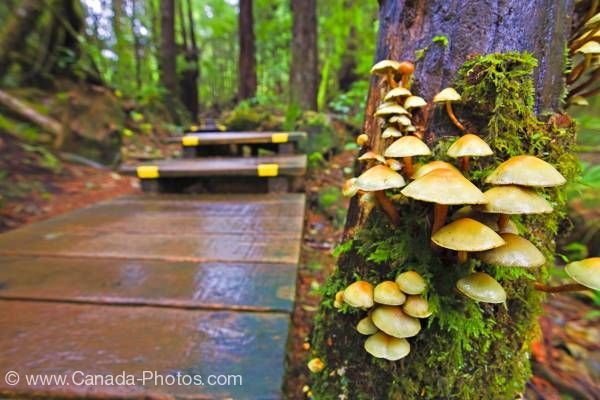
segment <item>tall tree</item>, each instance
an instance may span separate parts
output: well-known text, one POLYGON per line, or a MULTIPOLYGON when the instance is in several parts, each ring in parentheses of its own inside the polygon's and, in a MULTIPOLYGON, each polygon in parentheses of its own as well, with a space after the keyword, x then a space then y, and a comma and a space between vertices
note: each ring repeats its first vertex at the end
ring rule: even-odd
MULTIPOLYGON (((378 208, 370 212, 355 199, 351 202, 338 266, 324 288, 324 295, 312 337, 312 356, 321 358, 327 367, 314 376, 312 391, 318 399, 351 398, 392 399, 514 399, 522 392, 531 372, 528 359, 543 296, 534 289, 533 279, 545 279, 546 267, 528 270, 488 265, 478 261, 460 265, 452 252, 433 252, 429 245, 431 204, 422 202, 401 200, 394 204, 401 217, 395 228, 378 208), (411 351, 402 361, 393 362, 374 358, 363 349, 365 338, 354 327, 367 313, 345 306, 340 310, 333 307, 335 294, 360 277, 374 284, 394 278, 400 271, 417 270, 428 282, 427 296, 433 313, 416 336, 409 338, 411 351), (498 305, 479 303, 459 295, 454 283, 474 269, 485 271, 501 282, 507 292, 507 303, 498 305)), ((502 161, 517 154, 534 154, 553 164, 569 179, 573 179, 577 169, 574 154, 574 128, 568 117, 558 114, 548 119, 543 115, 559 112, 564 81, 565 58, 563 53, 570 31, 573 2, 568 0, 518 0, 469 2, 380 0, 380 27, 375 59, 414 60, 419 52, 412 92, 430 101, 443 87, 454 86, 462 93, 462 102, 455 109, 469 132, 476 132, 486 139, 495 152, 494 156, 479 160, 468 177, 481 188, 486 175, 502 161), (438 36, 446 32, 447 45, 438 36)), ((553 244, 565 211, 564 190, 558 189, 545 192, 556 206, 552 216, 520 218, 525 228, 521 233, 541 248, 549 263, 553 260, 553 244)), ((444 151, 450 143, 449 135, 459 134, 442 108, 430 105, 414 114, 413 122, 433 150, 434 157, 447 159, 444 151)), ((372 77, 363 130, 369 134, 368 148, 381 153, 387 145, 379 133, 379 123, 373 115, 385 92, 386 83, 379 77, 372 77)))
POLYGON ((199 111, 198 94, 198 78, 199 74, 198 61, 198 50, 195 35, 192 4, 190 0, 187 0, 187 14, 184 10, 183 0, 179 4, 181 34, 183 41, 183 48, 185 63, 181 78, 181 98, 183 103, 190 113, 193 119, 196 120, 199 111), (186 30, 186 20, 188 26, 186 30))
POLYGON ((257 85, 256 62, 255 37, 253 23, 253 0, 240 0, 239 5, 239 23, 238 28, 240 49, 239 50, 239 68, 238 97, 240 100, 250 98, 256 96, 257 85))
POLYGON ((176 68, 177 48, 175 38, 175 0, 160 0, 160 19, 161 23, 160 36, 159 62, 160 76, 161 83, 167 91, 166 103, 173 118, 178 121, 177 105, 178 91, 177 69, 176 68))
POLYGON ((293 20, 292 39, 292 57, 290 71, 290 88, 291 104, 296 104, 303 109, 312 110, 317 110, 317 99, 319 83, 318 57, 317 36, 317 23, 316 0, 291 0, 291 7, 293 20))

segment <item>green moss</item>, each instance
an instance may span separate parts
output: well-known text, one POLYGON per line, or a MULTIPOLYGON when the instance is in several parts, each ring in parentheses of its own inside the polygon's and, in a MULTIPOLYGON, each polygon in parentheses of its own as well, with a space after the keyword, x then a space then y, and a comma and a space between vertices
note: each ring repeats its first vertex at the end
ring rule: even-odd
MULTIPOLYGON (((337 268, 323 288, 323 299, 312 336, 312 355, 321 357, 328 367, 314 378, 312 389, 316 399, 337 399, 341 393, 353 399, 513 399, 523 388, 530 375, 529 344, 536 330, 536 320, 541 310, 542 295, 532 289, 532 280, 546 278, 546 268, 526 269, 498 267, 472 260, 466 265, 458 265, 454 254, 447 252, 436 254, 431 251, 428 236, 432 206, 426 203, 411 201, 400 205, 402 223, 393 228, 379 211, 374 211, 365 225, 350 241, 343 245, 337 268), (375 284, 406 270, 417 270, 429 283, 427 297, 434 313, 423 325, 422 331, 410 340, 412 352, 402 361, 390 362, 374 359, 363 350, 364 338, 353 327, 366 313, 346 308, 339 311, 333 308, 333 298, 337 292, 359 277, 375 284), (477 303, 459 295, 454 288, 454 282, 476 269, 485 271, 501 282, 509 297, 506 305, 477 303)), ((477 57, 465 63, 459 71, 455 85, 463 96, 462 107, 456 107, 457 113, 486 138, 495 151, 494 156, 473 161, 469 178, 480 187, 484 187, 483 180, 496 165, 514 155, 533 154, 553 164, 571 182, 578 173, 578 165, 573 155, 575 140, 574 126, 567 117, 537 117, 534 112, 534 90, 532 76, 537 61, 528 53, 505 53, 477 57)), ((555 211, 552 215, 520 217, 514 221, 527 229, 522 233, 543 251, 549 261, 553 260, 555 236, 564 226, 566 196, 562 188, 544 190, 542 194, 554 204, 555 211)), ((433 149, 435 159, 446 159, 445 151, 455 138, 443 138, 436 143, 433 149)))

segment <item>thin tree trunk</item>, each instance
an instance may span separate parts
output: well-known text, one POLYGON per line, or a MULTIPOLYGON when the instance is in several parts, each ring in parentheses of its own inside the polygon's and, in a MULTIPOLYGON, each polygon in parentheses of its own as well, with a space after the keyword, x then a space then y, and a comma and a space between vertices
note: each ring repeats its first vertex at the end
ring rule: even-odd
POLYGON ((189 109, 193 117, 194 121, 196 120, 199 112, 199 99, 198 90, 199 68, 198 64, 199 54, 199 50, 197 44, 194 24, 192 2, 189 0, 187 2, 187 12, 189 29, 190 43, 190 48, 188 54, 188 62, 190 65, 190 70, 188 71, 189 77, 189 85, 188 89, 189 93, 189 109))
POLYGON ((141 73, 141 52, 142 50, 139 37, 137 31, 136 22, 138 13, 137 10, 137 0, 131 0, 132 11, 131 20, 131 28, 133 39, 134 56, 136 85, 137 90, 141 89, 142 84, 141 73))
POLYGON ((179 119, 176 107, 178 95, 177 73, 176 66, 177 50, 175 38, 175 0, 160 0, 160 7, 161 29, 161 38, 159 56, 159 62, 161 82, 167 92, 165 99, 168 108, 175 121, 179 122, 179 119))
POLYGON ((291 0, 291 7, 293 19, 292 46, 292 58, 290 70, 290 102, 306 110, 316 110, 319 81, 317 37, 317 27, 316 0, 291 0))
POLYGON ((255 38, 253 26, 253 0, 240 0, 239 5, 239 24, 238 28, 239 36, 239 67, 238 98, 241 100, 254 97, 256 94, 257 86, 256 63, 255 38))

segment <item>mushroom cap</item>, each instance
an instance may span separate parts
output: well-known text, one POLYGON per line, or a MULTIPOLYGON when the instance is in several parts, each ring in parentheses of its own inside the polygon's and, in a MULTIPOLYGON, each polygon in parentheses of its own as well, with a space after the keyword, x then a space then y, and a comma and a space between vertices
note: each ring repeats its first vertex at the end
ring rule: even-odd
POLYGON ((488 264, 512 267, 538 267, 544 265, 546 261, 544 255, 528 240, 515 234, 509 233, 501 233, 500 235, 505 242, 505 244, 496 248, 475 254, 475 257, 483 261, 488 264))
POLYGON ((364 335, 371 335, 377 333, 379 330, 373 323, 369 315, 366 317, 360 320, 356 326, 356 330, 360 333, 364 335))
POLYGON ((573 97, 569 99, 569 105, 585 106, 589 106, 589 103, 587 99, 582 96, 576 95, 578 96, 573 96, 573 97))
POLYGON ((398 160, 391 158, 389 159, 387 159, 385 163, 388 167, 395 171, 398 171, 402 169, 402 165, 398 160))
POLYGON ((591 41, 587 41, 587 42, 577 49, 576 48, 575 53, 590 54, 599 54, 600 52, 600 43, 596 41, 592 40, 591 41))
POLYGON ((382 332, 378 332, 368 337, 364 344, 365 350, 374 357, 386 359, 392 361, 396 361, 408 355, 410 351, 410 343, 405 339, 392 337, 382 332))
POLYGON ((510 184, 535 187, 549 187, 562 185, 567 181, 552 165, 534 156, 528 155, 520 155, 511 158, 501 164, 486 178, 485 182, 497 185, 506 185, 510 184))
POLYGON ((407 297, 407 298, 402 308, 405 314, 417 318, 425 318, 429 317, 432 313, 429 308, 429 304, 423 296, 419 295, 411 295, 407 297))
POLYGON ((452 144, 448 150, 447 155, 453 158, 472 156, 488 156, 494 153, 487 143, 478 136, 473 134, 465 134, 452 144))
POLYGON ((343 184, 342 188, 342 192, 343 196, 349 197, 353 197, 357 193, 359 189, 356 185, 357 178, 351 178, 347 180, 343 184))
POLYGON ((387 107, 401 105, 395 101, 384 101, 377 106, 377 110, 382 109, 387 107))
POLYGON ((436 103, 440 103, 460 101, 461 97, 459 93, 453 88, 449 87, 444 89, 440 92, 434 96, 433 102, 436 103))
POLYGON ((427 102, 422 98, 418 96, 411 95, 405 100, 404 104, 404 108, 406 109, 423 107, 427 105, 427 102))
POLYGON ((357 187, 361 190, 369 192, 403 187, 406 184, 404 178, 399 174, 390 168, 384 165, 378 165, 369 169, 359 176, 356 182, 357 187))
POLYGON ((421 155, 430 155, 431 151, 425 143, 415 136, 405 136, 398 139, 391 144, 384 152, 384 156, 389 157, 409 157, 421 155))
POLYGON ((398 285, 393 281, 383 281, 376 286, 374 290, 374 301, 377 303, 387 305, 402 305, 406 299, 406 295, 402 293, 398 285))
POLYGON ((419 320, 407 315, 397 306, 384 306, 386 305, 376 307, 371 314, 371 318, 374 324, 382 331, 391 336, 399 338, 411 337, 416 335, 420 331, 421 327, 419 320))
POLYGON ((390 105, 383 107, 378 108, 374 114, 374 116, 378 116, 399 115, 403 115, 401 114, 407 115, 409 114, 407 110, 401 106, 397 104, 393 104, 395 105, 390 105))
POLYGON ((390 60, 382 60, 378 62, 371 68, 371 74, 379 74, 377 75, 385 74, 389 71, 396 71, 400 68, 400 63, 398 61, 390 60))
POLYGON ((343 298, 344 302, 348 304, 353 307, 362 308, 371 308, 374 304, 373 285, 368 282, 364 281, 356 281, 348 286, 344 291, 343 298))
POLYGON ((412 126, 414 125, 408 125, 410 126, 406 126, 404 130, 409 133, 416 132, 416 127, 412 126))
POLYGON ((456 286, 459 291, 466 296, 479 302, 494 303, 504 303, 506 300, 506 293, 502 286, 493 278, 489 275, 483 272, 476 272, 465 277, 457 281, 456 286))
POLYGON ((402 273, 397 276, 395 281, 401 291, 407 294, 412 295, 416 295, 420 294, 424 292, 427 286, 425 279, 421 275, 414 271, 407 271, 402 273))
POLYGON ((574 280, 580 284, 595 290, 600 290, 600 257, 593 257, 582 260, 569 263, 565 268, 566 273, 574 280))
POLYGON ((376 160, 384 164, 385 160, 385 159, 382 155, 378 154, 373 151, 367 151, 358 158, 358 159, 362 161, 367 160, 376 160))
POLYGON ((313 358, 308 362, 307 366, 309 370, 313 373, 318 373, 322 371, 325 367, 325 365, 323 362, 320 358, 313 358))
POLYGON ((383 132, 381 136, 383 138, 387 138, 392 137, 396 138, 401 137, 403 136, 402 132, 396 128, 392 126, 388 127, 387 127, 383 132))
POLYGON ((334 308, 338 309, 341 308, 344 303, 344 300, 343 295, 344 291, 342 290, 337 292, 336 292, 334 300, 334 308))
POLYGON ((412 74, 414 71, 415 67, 413 63, 408 61, 403 61, 399 63, 398 71, 402 74, 412 74))
POLYGON ((470 218, 461 218, 439 229, 431 238, 434 243, 442 247, 458 251, 465 251, 469 252, 482 251, 501 246, 505 243, 501 236, 500 236, 489 227, 480 222, 470 218))
POLYGON ((364 146, 368 141, 369 140, 369 136, 367 134, 363 133, 363 134, 358 135, 356 139, 356 143, 360 146, 364 146))
POLYGON ((412 121, 411 120, 408 116, 404 115, 394 115, 389 119, 389 123, 397 123, 403 126, 403 127, 407 127, 412 125, 412 121))
POLYGON ((392 89, 385 95, 384 100, 385 101, 390 101, 399 98, 412 95, 409 89, 402 87, 398 87, 393 89, 392 89))
POLYGON ((411 178, 413 179, 417 179, 425 175, 434 170, 439 169, 445 169, 455 171, 456 173, 460 173, 456 167, 449 163, 442 161, 437 160, 421 165, 415 172, 411 178))
POLYGON ((482 192, 472 183, 457 171, 448 169, 435 169, 430 172, 413 181, 402 190, 402 194, 408 197, 423 201, 449 205, 464 204, 482 204, 486 201, 482 192))
POLYGON ((553 207, 548 201, 531 189, 513 185, 507 185, 494 187, 483 193, 487 203, 479 207, 480 211, 487 213, 514 214, 526 214, 549 213, 553 211, 553 207))

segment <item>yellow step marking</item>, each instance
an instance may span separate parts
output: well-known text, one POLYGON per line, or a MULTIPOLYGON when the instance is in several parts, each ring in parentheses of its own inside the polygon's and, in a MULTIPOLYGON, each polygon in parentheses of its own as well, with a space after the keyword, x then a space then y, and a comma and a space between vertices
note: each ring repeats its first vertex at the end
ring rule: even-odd
POLYGON ((158 166, 150 165, 145 165, 143 166, 138 166, 137 169, 137 174, 138 178, 143 179, 154 179, 159 177, 159 170, 158 166))
POLYGON ((257 172, 259 177, 273 177, 278 176, 279 169, 279 165, 277 164, 259 164, 257 167, 257 172))
POLYGON ((192 135, 186 135, 182 137, 182 145, 190 147, 197 146, 199 145, 199 137, 192 135))
POLYGON ((199 130, 200 128, 199 126, 195 125, 191 125, 190 128, 190 130, 194 132, 199 130))
POLYGON ((284 143, 288 142, 289 133, 275 133, 271 135, 271 139, 272 143, 284 143))

